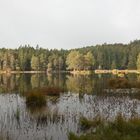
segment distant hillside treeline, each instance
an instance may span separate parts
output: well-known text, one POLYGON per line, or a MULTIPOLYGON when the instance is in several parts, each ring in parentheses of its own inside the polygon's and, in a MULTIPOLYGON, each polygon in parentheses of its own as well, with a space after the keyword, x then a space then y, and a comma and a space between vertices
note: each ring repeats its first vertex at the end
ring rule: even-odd
POLYGON ((21 46, 17 49, 8 49, 4 48, 0 49, 0 70, 8 70, 6 69, 15 70, 24 70, 28 71, 33 70, 49 70, 51 71, 56 70, 77 69, 79 70, 84 69, 116 69, 114 68, 121 69, 137 69, 138 66, 140 62, 140 58, 138 58, 138 56, 140 52, 140 40, 136 40, 128 44, 107 44, 92 46, 90 46, 82 48, 69 50, 65 50, 61 49, 62 50, 52 49, 52 50, 41 48, 37 45, 37 46, 38 47, 34 48, 29 45, 21 46))

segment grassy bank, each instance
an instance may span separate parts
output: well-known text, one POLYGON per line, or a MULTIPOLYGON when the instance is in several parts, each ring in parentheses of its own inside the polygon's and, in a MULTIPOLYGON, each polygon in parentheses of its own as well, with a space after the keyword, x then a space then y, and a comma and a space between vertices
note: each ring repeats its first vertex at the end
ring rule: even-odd
POLYGON ((83 134, 79 136, 74 134, 75 133, 70 133, 69 136, 69 140, 140 140, 140 119, 138 118, 132 118, 128 120, 120 115, 118 115, 114 121, 107 121, 107 122, 100 119, 100 118, 92 120, 89 120, 85 118, 80 119, 80 121, 81 129, 83 130, 83 134))

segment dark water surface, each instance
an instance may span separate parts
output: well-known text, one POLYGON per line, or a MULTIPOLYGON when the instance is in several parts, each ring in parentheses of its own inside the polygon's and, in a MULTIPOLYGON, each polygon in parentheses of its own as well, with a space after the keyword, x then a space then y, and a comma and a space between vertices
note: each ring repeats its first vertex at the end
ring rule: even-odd
MULTIPOLYGON (((108 74, 104 75, 79 76, 69 75, 58 75, 30 74, 16 74, 14 75, 0 75, 0 139, 19 140, 68 140, 67 134, 70 132, 80 133, 79 123, 79 119, 82 115, 88 118, 93 118, 99 115, 103 116, 106 119, 113 119, 118 113, 122 113, 127 118, 135 116, 140 116, 140 101, 138 97, 133 97, 129 95, 116 95, 104 94, 103 90, 107 88, 107 81, 110 77, 116 77, 108 74), (25 102, 28 91, 35 88, 48 87, 46 86, 60 87, 64 89, 64 93, 61 93, 60 96, 50 97, 46 96, 47 104, 45 107, 31 109, 26 106, 25 102)), ((126 78, 132 81, 136 81, 139 80, 139 75, 127 75, 126 78)))

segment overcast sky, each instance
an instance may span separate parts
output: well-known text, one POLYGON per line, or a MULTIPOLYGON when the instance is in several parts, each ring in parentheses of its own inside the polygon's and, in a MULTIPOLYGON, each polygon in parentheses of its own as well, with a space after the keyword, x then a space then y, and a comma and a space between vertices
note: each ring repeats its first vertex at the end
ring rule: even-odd
POLYGON ((106 42, 107 43, 127 43, 135 39, 140 39, 140 0, 0 0, 0 47, 15 48, 22 44, 30 44, 34 46, 37 44, 44 48, 62 48, 66 49, 82 47, 89 45, 101 44, 106 42))

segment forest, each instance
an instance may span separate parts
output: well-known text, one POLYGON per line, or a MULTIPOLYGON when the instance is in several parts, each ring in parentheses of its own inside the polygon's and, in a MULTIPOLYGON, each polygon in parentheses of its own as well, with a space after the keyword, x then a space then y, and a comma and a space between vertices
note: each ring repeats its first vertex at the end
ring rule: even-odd
POLYGON ((84 70, 105 69, 139 69, 140 67, 140 40, 136 40, 128 44, 124 44, 120 43, 116 44, 107 44, 105 43, 101 45, 90 46, 86 46, 86 47, 68 50, 60 49, 62 50, 53 49, 49 49, 41 48, 38 44, 35 48, 29 45, 20 46, 19 48, 15 49, 11 49, 1 48, 0 51, 0 71, 12 70, 13 71, 47 71, 45 70, 52 71, 56 71, 77 70, 84 70))

